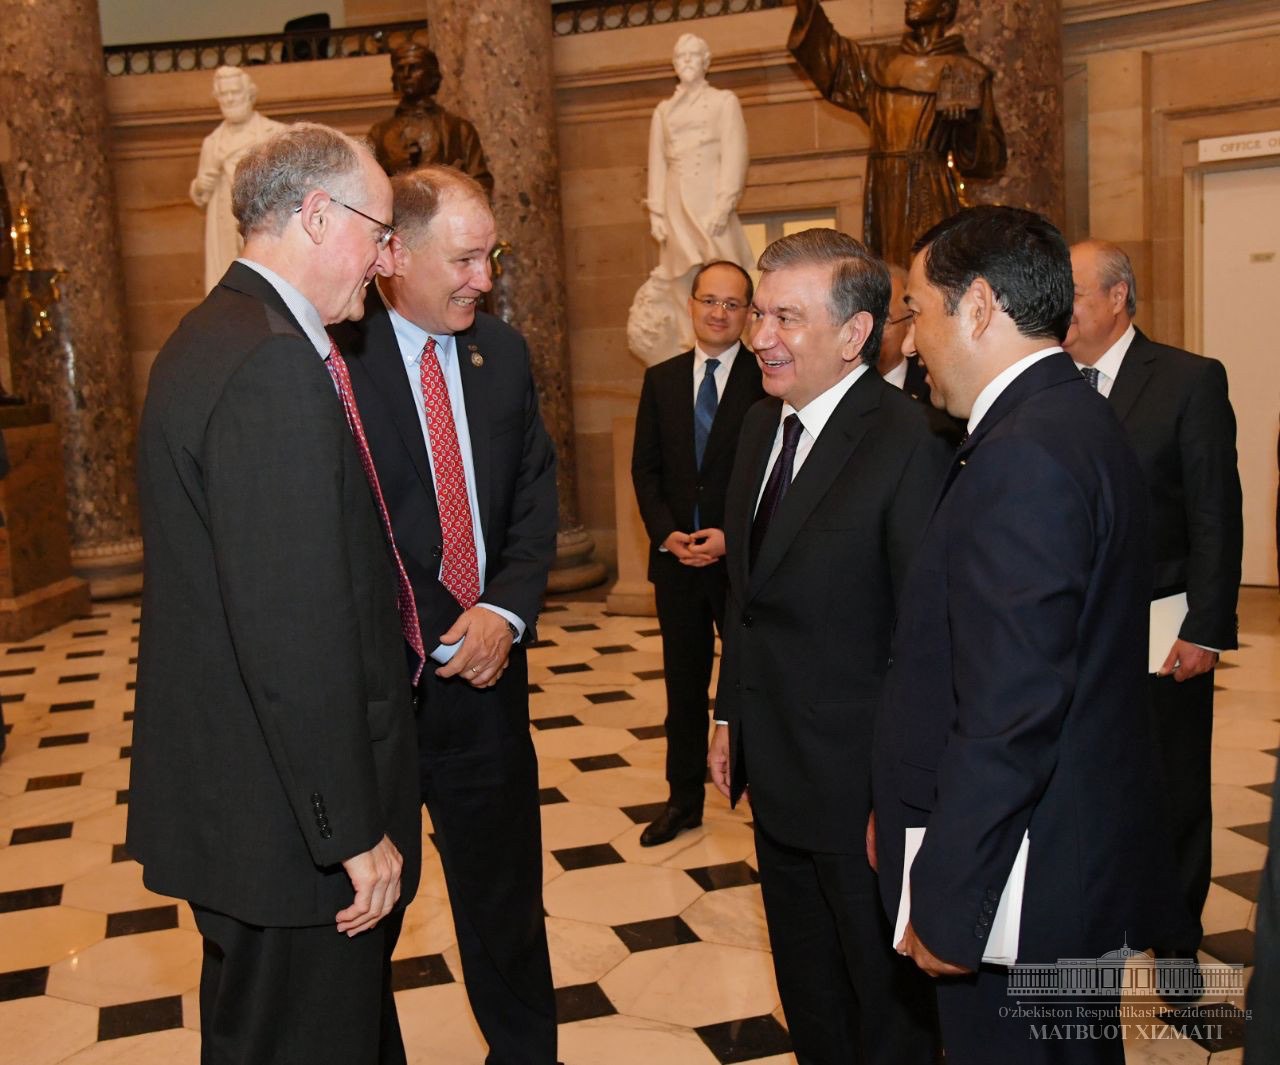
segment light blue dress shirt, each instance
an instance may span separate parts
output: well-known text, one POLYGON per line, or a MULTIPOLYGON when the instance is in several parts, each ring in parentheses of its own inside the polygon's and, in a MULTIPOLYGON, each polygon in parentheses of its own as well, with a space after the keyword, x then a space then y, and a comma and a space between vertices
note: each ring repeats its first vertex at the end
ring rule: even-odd
MULTIPOLYGON (((485 590, 486 552, 480 517, 475 470, 455 336, 446 334, 430 334, 398 313, 388 304, 387 308, 397 341, 417 413, 434 481, 436 475, 421 383, 421 357, 429 334, 435 337, 437 354, 445 381, 455 425, 466 481, 478 567, 480 594, 485 590)), ((477 603, 501 616, 517 629, 516 643, 523 638, 525 627, 523 620, 513 613, 491 604, 477 603)), ((449 661, 461 645, 461 641, 451 645, 439 644, 431 654, 432 659, 442 664, 449 661)))

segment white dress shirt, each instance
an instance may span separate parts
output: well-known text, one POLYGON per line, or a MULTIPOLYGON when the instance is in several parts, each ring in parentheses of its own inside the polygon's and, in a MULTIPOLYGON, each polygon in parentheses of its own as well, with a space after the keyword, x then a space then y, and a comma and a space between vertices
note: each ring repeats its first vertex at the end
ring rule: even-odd
MULTIPOLYGON (((1092 365, 1099 373, 1097 391, 1105 397, 1109 397, 1123 360, 1135 336, 1135 329, 1131 322, 1126 330, 1108 350, 1092 365)), ((1077 368, 1084 369, 1084 364, 1076 362, 1077 368)))
POLYGON ((908 368, 908 362, 905 357, 887 373, 883 375, 883 379, 889 384, 901 390, 905 389, 905 384, 908 368))
POLYGON ((802 410, 797 410, 788 403, 783 403, 772 449, 758 493, 756 504, 757 510, 770 474, 782 450, 783 434, 782 424, 788 416, 794 413, 799 417, 802 429, 793 463, 792 481, 800 470, 818 437, 841 400, 868 367, 864 364, 859 366, 811 401, 802 410))
MULTIPOLYGON (((447 334, 430 334, 394 310, 384 297, 413 397, 434 481, 436 475, 421 383, 421 357, 429 335, 435 338, 437 355, 447 389, 466 480, 468 502, 471 514, 481 596, 485 588, 486 556, 483 530, 481 526, 475 470, 455 336, 447 334)), ((493 605, 481 602, 476 604, 497 613, 517 629, 515 642, 519 642, 525 632, 525 624, 516 614, 493 605)), ((430 654, 436 662, 447 663, 464 641, 450 645, 439 644, 430 654)))

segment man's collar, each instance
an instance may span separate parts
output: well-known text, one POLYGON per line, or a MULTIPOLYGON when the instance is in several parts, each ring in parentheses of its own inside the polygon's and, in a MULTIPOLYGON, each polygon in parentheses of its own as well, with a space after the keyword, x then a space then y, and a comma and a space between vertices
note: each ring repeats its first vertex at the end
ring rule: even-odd
POLYGON ((695 344, 693 351, 695 368, 701 368, 711 358, 717 359, 722 366, 731 367, 735 358, 742 346, 741 341, 737 341, 729 348, 717 356, 711 356, 704 352, 699 345, 695 344))
POLYGON ((1034 364, 1055 353, 1064 350, 1058 345, 1053 345, 1031 353, 1007 367, 987 384, 981 391, 975 400, 967 424, 967 433, 972 434, 981 422, 982 419, 1009 385, 1034 364))
POLYGON ((1130 322, 1127 328, 1121 335, 1093 365, 1100 373, 1111 381, 1115 380, 1125 356, 1136 334, 1135 326, 1130 322))
POLYGON ((825 391, 798 410, 785 401, 782 405, 780 421, 793 413, 797 414, 802 425, 812 438, 816 439, 820 434, 841 401, 854 384, 869 368, 865 363, 858 366, 825 391))

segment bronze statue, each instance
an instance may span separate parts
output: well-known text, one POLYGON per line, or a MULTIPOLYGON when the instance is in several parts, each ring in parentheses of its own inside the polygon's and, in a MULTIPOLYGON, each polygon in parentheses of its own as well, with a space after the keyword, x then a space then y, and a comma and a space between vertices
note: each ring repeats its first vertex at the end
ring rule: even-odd
POLYGON ((864 201, 864 242, 883 259, 906 267, 914 238, 960 208, 957 179, 950 164, 966 177, 985 178, 1000 174, 1006 162, 1005 138, 994 105, 991 70, 966 52, 962 37, 944 32, 956 14, 957 0, 905 0, 905 19, 908 30, 898 45, 863 45, 839 35, 816 0, 799 0, 788 48, 828 101, 860 115, 869 127, 871 140, 864 201))
POLYGON ((434 98, 442 82, 439 63, 434 53, 419 43, 410 41, 396 47, 391 53, 393 89, 402 96, 393 115, 371 127, 369 134, 378 162, 389 175, 435 163, 449 165, 470 175, 491 195, 494 183, 475 128, 470 122, 437 104, 434 98))

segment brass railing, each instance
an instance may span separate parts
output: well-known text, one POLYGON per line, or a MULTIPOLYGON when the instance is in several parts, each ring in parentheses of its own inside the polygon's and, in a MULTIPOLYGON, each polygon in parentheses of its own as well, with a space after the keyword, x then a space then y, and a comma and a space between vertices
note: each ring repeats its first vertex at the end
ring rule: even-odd
POLYGON ((793 0, 613 0, 572 0, 552 7, 553 33, 557 36, 657 25, 680 21, 735 14, 788 6, 793 0))
POLYGON ((216 69, 220 66, 246 66, 385 53, 408 38, 427 43, 427 20, 416 20, 377 25, 297 31, 285 33, 111 46, 104 48, 105 73, 110 76, 216 69))

